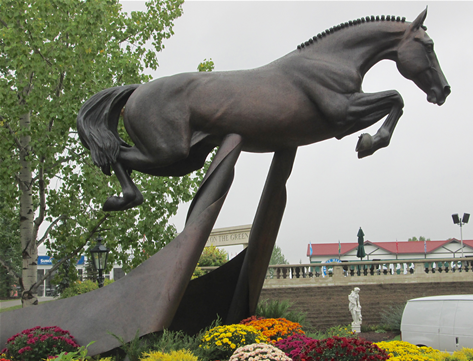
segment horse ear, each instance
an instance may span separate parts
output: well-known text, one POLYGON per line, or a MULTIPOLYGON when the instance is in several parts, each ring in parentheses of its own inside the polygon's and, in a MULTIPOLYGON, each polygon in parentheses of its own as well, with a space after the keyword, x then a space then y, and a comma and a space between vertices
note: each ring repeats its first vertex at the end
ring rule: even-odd
POLYGON ((419 14, 417 18, 413 21, 410 27, 412 31, 416 31, 417 30, 421 27, 423 27, 423 22, 425 21, 427 14, 427 6, 426 9, 419 14))

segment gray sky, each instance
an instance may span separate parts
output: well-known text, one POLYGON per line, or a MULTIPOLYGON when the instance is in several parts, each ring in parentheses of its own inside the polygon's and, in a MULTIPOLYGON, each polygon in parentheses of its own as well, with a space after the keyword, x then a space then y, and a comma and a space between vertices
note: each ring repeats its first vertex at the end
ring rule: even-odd
MULTIPOLYGON (((291 177, 287 183, 288 201, 277 242, 287 259, 292 263, 307 262, 306 249, 308 243, 355 242, 359 226, 363 228, 365 239, 375 242, 405 240, 413 236, 424 236, 433 240, 444 240, 451 237, 460 238, 460 228, 452 222, 451 213, 473 213, 473 194, 470 183, 473 177, 471 136, 473 128, 470 106, 473 102, 473 48, 471 18, 473 14, 473 2, 407 1, 386 2, 354 1, 343 2, 335 1, 260 1, 189 1, 184 4, 184 15, 175 21, 175 35, 165 42, 165 48, 159 57, 160 68, 152 74, 154 78, 185 72, 193 72, 202 60, 212 58, 216 71, 247 69, 264 65, 295 49, 297 45, 327 28, 346 21, 369 15, 397 15, 412 21, 428 4, 427 26, 443 71, 453 92, 442 107, 428 103, 425 94, 410 81, 401 76, 392 61, 379 62, 366 76, 362 87, 366 93, 395 89, 403 96, 405 107, 389 146, 364 159, 358 159, 354 149, 359 135, 364 132, 374 134, 383 122, 338 141, 334 139, 299 148, 291 177)), ((215 227, 227 227, 252 223, 273 154, 256 154, 242 153, 237 164, 235 179, 215 227)), ((188 205, 183 205, 173 221, 180 232, 183 227, 188 205)), ((125 0, 124 11, 144 9, 143 2, 125 0)), ((473 223, 463 226, 463 239, 473 238, 473 223)))

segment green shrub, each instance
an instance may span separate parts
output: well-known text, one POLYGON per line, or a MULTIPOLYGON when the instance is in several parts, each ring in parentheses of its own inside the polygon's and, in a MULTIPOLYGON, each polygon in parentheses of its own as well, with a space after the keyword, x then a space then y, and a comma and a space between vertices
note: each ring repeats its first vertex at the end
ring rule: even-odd
MULTIPOLYGON (((86 293, 92 291, 96 289, 98 289, 98 287, 97 283, 90 280, 87 280, 83 281, 78 281, 74 282, 71 286, 67 288, 61 293, 60 298, 62 299, 71 297, 86 293)), ((115 281, 111 280, 105 279, 104 284, 104 286, 106 286, 114 282, 115 281)))
POLYGON ((383 326, 386 330, 400 331, 400 327, 403 313, 406 303, 403 303, 389 306, 389 307, 381 312, 381 322, 383 326))
POLYGON ((163 330, 165 331, 155 334, 153 338, 149 340, 151 349, 157 351, 165 353, 171 353, 169 352, 185 349, 195 352, 198 349, 202 335, 190 336, 181 331, 173 331, 163 330))
POLYGON ((264 299, 259 302, 254 315, 259 316, 266 318, 284 318, 290 321, 295 322, 301 324, 305 328, 309 326, 306 320, 307 313, 296 310, 289 310, 293 305, 293 303, 286 300, 272 300, 264 299))
POLYGON ((358 338, 357 334, 351 330, 351 325, 338 325, 329 328, 324 331, 312 330, 306 334, 309 337, 319 340, 329 338, 334 336, 352 338, 358 338))
POLYGON ((216 247, 212 245, 205 248, 199 260, 198 265, 201 267, 210 267, 214 266, 218 267, 224 265, 228 260, 228 256, 227 252, 216 247))
POLYGON ((142 358, 139 359, 142 361, 198 361, 198 359, 191 351, 187 350, 179 350, 175 351, 171 351, 170 353, 166 353, 157 351, 153 351, 144 353, 142 358))
POLYGON ((210 247, 205 247, 203 252, 200 257, 196 268, 193 273, 192 278, 193 279, 200 277, 208 273, 208 271, 203 270, 199 267, 220 267, 228 261, 228 256, 227 252, 218 248, 213 245, 209 246, 210 247))

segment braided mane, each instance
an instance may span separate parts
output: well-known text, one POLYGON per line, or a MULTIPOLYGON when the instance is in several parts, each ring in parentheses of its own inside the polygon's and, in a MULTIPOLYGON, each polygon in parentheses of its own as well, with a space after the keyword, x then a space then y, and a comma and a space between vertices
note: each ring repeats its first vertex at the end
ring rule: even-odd
MULTIPOLYGON (((406 19, 405 17, 396 17, 392 15, 383 16, 375 16, 367 16, 366 17, 348 21, 327 29, 321 33, 318 34, 307 41, 297 46, 297 49, 301 49, 310 45, 318 41, 324 37, 345 28, 352 26, 354 26, 365 23, 381 21, 392 21, 405 23, 406 19)), ((424 26, 421 27, 425 30, 428 29, 424 26)))

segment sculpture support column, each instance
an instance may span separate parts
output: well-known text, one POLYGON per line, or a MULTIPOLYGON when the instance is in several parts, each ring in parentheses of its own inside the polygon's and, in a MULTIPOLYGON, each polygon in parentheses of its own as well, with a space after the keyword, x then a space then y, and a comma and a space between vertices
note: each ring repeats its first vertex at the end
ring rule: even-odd
POLYGON ((0 314, 0 343, 4 344, 9 337, 25 329, 37 326, 58 326, 71 332, 79 344, 86 345, 92 341, 97 341, 89 347, 89 354, 93 356, 120 346, 119 342, 109 332, 122 337, 125 342, 131 341, 139 329, 139 336, 164 329, 170 326, 200 256, 228 192, 234 176, 234 166, 241 152, 242 140, 239 135, 229 134, 223 141, 192 204, 187 223, 183 232, 164 248, 119 280, 107 286, 94 291, 73 297, 0 314))
POLYGON ((256 308, 272 253, 286 204, 286 183, 291 173, 297 149, 293 148, 275 152, 273 159, 251 230, 248 247, 230 309, 226 319, 226 324, 237 323, 255 312, 256 308))

